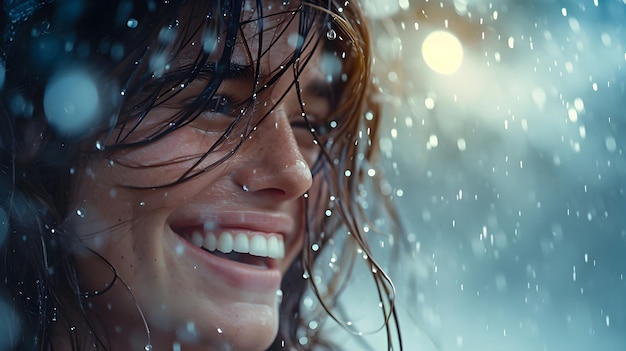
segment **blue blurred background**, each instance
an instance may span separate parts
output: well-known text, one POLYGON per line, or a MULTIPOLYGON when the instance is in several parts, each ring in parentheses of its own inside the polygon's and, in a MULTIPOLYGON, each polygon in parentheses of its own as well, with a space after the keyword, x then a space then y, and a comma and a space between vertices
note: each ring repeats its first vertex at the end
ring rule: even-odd
MULTIPOLYGON (((375 27, 377 72, 385 106, 385 129, 381 140, 391 193, 407 228, 408 254, 392 272, 400 298, 406 350, 626 351, 626 139, 626 0, 524 1, 503 0, 409 1, 367 0, 364 5, 375 27)), ((384 350, 382 338, 373 350, 384 350)))

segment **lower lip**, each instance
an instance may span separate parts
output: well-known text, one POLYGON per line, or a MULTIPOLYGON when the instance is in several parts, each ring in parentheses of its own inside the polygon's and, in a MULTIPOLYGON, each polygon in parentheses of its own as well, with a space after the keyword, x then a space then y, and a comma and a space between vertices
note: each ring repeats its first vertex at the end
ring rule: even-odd
POLYGON ((254 292, 274 292, 279 289, 282 278, 281 272, 274 268, 258 268, 236 262, 213 255, 206 251, 192 244, 176 233, 176 238, 184 243, 185 249, 191 256, 204 263, 204 266, 208 268, 215 276, 233 287, 254 292))

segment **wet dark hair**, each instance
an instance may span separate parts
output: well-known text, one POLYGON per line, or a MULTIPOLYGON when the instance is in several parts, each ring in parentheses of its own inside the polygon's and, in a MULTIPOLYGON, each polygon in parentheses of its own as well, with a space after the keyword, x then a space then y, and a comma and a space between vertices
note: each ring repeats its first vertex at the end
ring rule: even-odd
MULTIPOLYGON (((73 174, 80 160, 92 157, 108 157, 121 149, 142 147, 190 123, 203 111, 229 111, 234 121, 225 128, 220 139, 203 155, 198 156, 196 164, 171 183, 148 185, 152 187, 171 187, 201 175, 232 156, 264 117, 249 113, 278 78, 288 74, 294 77, 291 89, 299 90, 299 75, 309 62, 313 51, 322 50, 341 63, 341 70, 334 79, 334 115, 321 122, 310 119, 303 107, 302 122, 321 149, 312 171, 315 177, 323 177, 326 186, 307 203, 307 232, 304 249, 283 278, 279 333, 269 350, 332 347, 317 330, 307 329, 301 302, 309 286, 319 296, 323 311, 341 323, 341 318, 335 315, 335 294, 320 294, 311 276, 314 264, 328 243, 339 235, 348 237, 345 254, 355 260, 357 246, 364 253, 377 286, 391 350, 394 332, 399 338, 399 327, 390 321, 395 318, 395 293, 390 280, 373 259, 362 229, 366 219, 357 201, 369 162, 375 155, 378 110, 371 99, 374 89, 370 75, 370 38, 357 4, 345 1, 321 0, 292 4, 283 0, 284 14, 300 24, 293 51, 276 71, 262 78, 257 66, 254 71, 256 78, 248 99, 231 104, 215 94, 231 62, 232 49, 241 36, 241 28, 263 16, 263 1, 128 1, 34 0, 30 1, 5 1, 1 70, 5 73, 4 83, 0 77, 0 222, 0 272, 1 276, 0 297, 9 302, 13 316, 6 321, 18 322, 22 330, 10 334, 10 344, 18 350, 48 349, 52 344, 51 326, 60 322, 66 332, 75 350, 86 346, 72 329, 75 324, 89 324, 87 317, 83 322, 72 319, 87 313, 89 297, 97 292, 82 291, 70 247, 78 241, 62 224, 69 214, 72 184, 80 180, 73 174), (45 90, 58 76, 78 74, 79 82, 84 72, 88 73, 87 83, 93 83, 101 98, 99 108, 88 123, 67 128, 46 118, 45 90), (179 94, 198 77, 205 78, 204 86, 194 99, 148 133, 138 133, 151 109, 179 94), (181 54, 183 47, 199 37, 212 40, 198 42, 204 47, 182 67, 169 67, 169 63, 181 54), (207 167, 202 162, 214 149, 225 147, 231 150, 223 158, 207 167), (332 209, 333 215, 322 220, 319 214, 332 209), (244 10, 256 12, 251 19, 241 15, 244 10), (304 335, 310 341, 304 347, 297 340, 304 335), (78 311, 69 315, 66 310, 78 311)), ((265 53, 260 50, 247 52, 255 63, 265 53)), ((107 343, 94 334, 89 341, 103 347, 107 343)), ((256 35, 261 39, 265 29, 260 28, 256 35)), ((334 290, 339 295, 341 284, 334 290)))

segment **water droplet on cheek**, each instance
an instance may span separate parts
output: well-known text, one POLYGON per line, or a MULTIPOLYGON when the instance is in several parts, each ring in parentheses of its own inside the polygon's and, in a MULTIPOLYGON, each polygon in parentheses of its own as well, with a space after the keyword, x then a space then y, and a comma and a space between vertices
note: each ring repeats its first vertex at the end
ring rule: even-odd
POLYGON ((76 210, 76 213, 79 217, 84 218, 85 216, 85 210, 81 208, 80 208, 76 210))

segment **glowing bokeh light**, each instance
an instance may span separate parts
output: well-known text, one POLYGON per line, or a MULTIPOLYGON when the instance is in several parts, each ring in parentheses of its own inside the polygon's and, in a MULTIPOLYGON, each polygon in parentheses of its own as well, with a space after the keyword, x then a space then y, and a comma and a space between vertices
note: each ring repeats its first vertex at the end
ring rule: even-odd
POLYGON ((426 37, 422 45, 422 55, 427 65, 434 71, 438 73, 447 75, 455 73, 459 68, 463 60, 463 48, 460 41, 452 34, 446 31, 439 30, 431 33, 426 37))
POLYGON ((97 87, 92 77, 85 72, 78 70, 59 74, 50 81, 46 88, 44 95, 44 110, 49 124, 58 132, 64 135, 78 135, 94 125, 98 122, 100 106, 100 101, 97 87))

